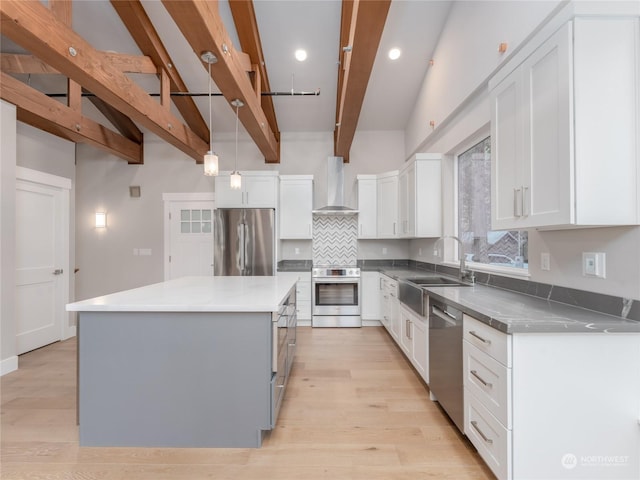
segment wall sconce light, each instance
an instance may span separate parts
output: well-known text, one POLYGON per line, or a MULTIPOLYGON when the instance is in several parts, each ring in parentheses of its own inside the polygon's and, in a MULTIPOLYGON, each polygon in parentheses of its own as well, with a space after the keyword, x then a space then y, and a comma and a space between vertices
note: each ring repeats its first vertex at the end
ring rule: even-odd
POLYGON ((95 228, 106 228, 106 213, 104 212, 96 212, 95 215, 95 228))

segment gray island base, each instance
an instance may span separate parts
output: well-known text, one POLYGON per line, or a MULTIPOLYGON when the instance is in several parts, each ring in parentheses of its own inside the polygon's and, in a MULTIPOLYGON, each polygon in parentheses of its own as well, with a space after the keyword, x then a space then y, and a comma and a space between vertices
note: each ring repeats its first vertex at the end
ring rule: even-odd
POLYGON ((206 447, 260 447, 263 431, 272 429, 271 406, 271 313, 192 313, 82 312, 80 317, 79 342, 79 398, 80 446, 206 447))
POLYGON ((186 277, 67 305, 67 311, 78 311, 78 411, 80 446, 97 447, 260 447, 265 433, 274 428, 295 353, 296 302, 294 281, 271 277, 186 277))

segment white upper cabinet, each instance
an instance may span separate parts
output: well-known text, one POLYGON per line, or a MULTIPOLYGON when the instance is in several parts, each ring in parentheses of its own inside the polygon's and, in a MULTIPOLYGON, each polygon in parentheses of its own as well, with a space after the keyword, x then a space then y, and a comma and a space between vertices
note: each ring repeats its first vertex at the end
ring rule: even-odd
POLYGON ((377 228, 378 238, 398 238, 398 171, 394 171, 378 175, 377 184, 377 203, 378 223, 377 228))
POLYGON ((640 202, 638 196, 640 155, 639 140, 639 23, 637 17, 578 17, 565 23, 544 41, 533 47, 525 47, 526 59, 516 55, 490 82, 492 161, 492 228, 498 230, 576 226, 623 225, 639 223, 640 202))
POLYGON ((230 188, 230 172, 225 172, 215 177, 215 204, 216 208, 276 208, 278 199, 278 173, 269 171, 267 172, 241 172, 242 176, 242 185, 241 189, 235 190, 230 188))
POLYGON ((417 154, 401 171, 399 177, 398 201, 399 207, 399 233, 401 237, 411 238, 428 237, 441 237, 442 229, 441 168, 442 156, 438 154, 417 154))
POLYGON ((280 239, 312 239, 313 183, 313 175, 288 175, 286 176, 280 176, 280 200, 279 215, 280 239))
POLYGON ((377 238, 377 175, 357 175, 358 201, 358 238, 365 239, 377 238))

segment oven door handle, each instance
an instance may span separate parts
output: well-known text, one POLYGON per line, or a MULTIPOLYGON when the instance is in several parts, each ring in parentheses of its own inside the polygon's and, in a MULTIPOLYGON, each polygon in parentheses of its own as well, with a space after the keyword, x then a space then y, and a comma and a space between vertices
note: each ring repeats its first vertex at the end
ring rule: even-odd
POLYGON ((315 277, 317 278, 312 278, 312 282, 316 284, 321 283, 327 283, 331 284, 336 283, 359 283, 360 279, 359 277, 351 277, 347 278, 337 277, 315 277))

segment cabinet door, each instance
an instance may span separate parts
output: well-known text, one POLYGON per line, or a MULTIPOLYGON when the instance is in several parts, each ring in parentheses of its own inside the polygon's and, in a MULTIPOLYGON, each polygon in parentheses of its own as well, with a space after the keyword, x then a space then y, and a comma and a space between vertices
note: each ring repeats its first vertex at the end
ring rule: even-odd
POLYGON ((412 355, 411 359, 412 363, 425 382, 429 383, 428 372, 428 332, 427 319, 422 317, 414 317, 412 327, 412 355))
POLYGON ((397 282, 391 280, 390 285, 390 291, 389 295, 390 305, 390 317, 389 315, 390 330, 392 337, 398 342, 400 338, 401 332, 400 307, 400 303, 397 294, 397 282))
POLYGON ((524 115, 524 147, 523 196, 522 215, 527 227, 544 226, 573 223, 575 215, 574 204, 571 200, 574 190, 572 177, 573 153, 573 130, 571 70, 573 61, 571 53, 572 23, 568 23, 536 50, 522 65, 524 100, 522 107, 524 115))
POLYGON ((390 321, 391 317, 391 302, 389 281, 384 275, 380 275, 380 287, 379 285, 381 296, 380 302, 381 316, 381 321, 383 325, 387 330, 387 331, 391 332, 391 325, 390 321))
POLYGON ((380 276, 378 272, 362 272, 361 282, 362 290, 362 306, 361 315, 363 320, 381 320, 381 312, 380 308, 381 304, 380 297, 380 290, 379 286, 380 282, 380 276))
POLYGON ((401 348, 404 352, 408 359, 411 360, 413 352, 412 351, 412 321, 410 313, 402 306, 400 306, 400 331, 399 344, 401 348))
POLYGON ((242 207, 244 193, 242 189, 235 190, 230 187, 230 175, 217 175, 214 180, 215 188, 215 204, 216 208, 227 208, 242 207))
POLYGON ((313 199, 312 184, 312 180, 281 180, 280 185, 280 207, 279 211, 280 239, 312 239, 312 203, 313 199))
POLYGON ((377 238, 377 182, 373 179, 358 180, 358 224, 358 238, 377 238))
POLYGON ((521 69, 516 69, 490 92, 491 114, 491 150, 492 154, 491 171, 491 180, 492 184, 491 193, 491 225, 493 230, 507 230, 521 227, 519 223, 522 216, 523 174, 523 134, 521 105, 522 101, 522 73, 521 69))
POLYGON ((260 176, 244 175, 242 181, 244 197, 244 206, 252 208, 276 208, 277 202, 277 177, 273 176, 260 176))
POLYGON ((398 234, 397 225, 398 207, 397 209, 398 199, 398 175, 379 178, 377 184, 378 188, 377 192, 378 196, 377 208, 378 214, 378 237, 385 238, 396 238, 398 234))
POLYGON ((398 201, 399 236, 404 237, 411 237, 415 236, 416 206, 416 166, 413 162, 399 175, 398 201))

